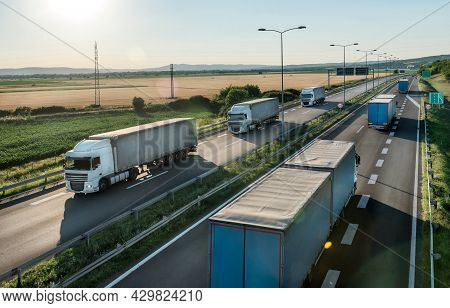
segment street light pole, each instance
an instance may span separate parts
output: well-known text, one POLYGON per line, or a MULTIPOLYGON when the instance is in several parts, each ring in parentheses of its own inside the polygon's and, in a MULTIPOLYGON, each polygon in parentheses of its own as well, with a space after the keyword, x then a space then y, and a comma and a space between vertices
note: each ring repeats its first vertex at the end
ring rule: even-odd
MULTIPOLYGON (((290 31, 297 30, 306 29, 306 26, 299 26, 299 27, 288 29, 283 31, 267 29, 263 28, 258 29, 258 31, 265 32, 275 32, 279 34, 280 34, 281 46, 281 105, 283 108, 284 104, 284 46, 283 42, 285 33, 290 31)), ((281 112, 281 142, 284 142, 285 134, 284 111, 282 107, 281 112)))
POLYGON ((355 46, 359 44, 358 43, 354 43, 352 44, 344 45, 332 44, 329 46, 334 47, 340 47, 344 49, 344 59, 343 64, 344 86, 344 99, 343 103, 345 106, 346 102, 346 48, 351 46, 355 46))
POLYGON ((358 50, 360 49, 356 50, 356 51, 365 53, 366 69, 367 69, 366 76, 366 94, 368 91, 368 72, 369 74, 368 65, 368 54, 373 52, 377 50, 358 50))

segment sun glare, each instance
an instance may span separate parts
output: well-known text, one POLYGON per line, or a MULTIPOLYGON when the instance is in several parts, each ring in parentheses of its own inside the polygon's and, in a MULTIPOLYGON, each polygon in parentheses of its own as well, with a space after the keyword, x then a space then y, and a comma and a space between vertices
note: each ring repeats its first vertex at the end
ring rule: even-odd
POLYGON ((63 18, 66 18, 75 21, 81 21, 97 17, 101 13, 105 6, 105 0, 49 0, 49 7, 54 13, 63 18))

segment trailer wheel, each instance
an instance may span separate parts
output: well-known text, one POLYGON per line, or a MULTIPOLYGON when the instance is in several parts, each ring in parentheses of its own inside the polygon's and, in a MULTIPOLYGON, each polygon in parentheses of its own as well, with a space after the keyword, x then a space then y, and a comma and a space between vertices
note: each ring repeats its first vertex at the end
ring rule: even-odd
POLYGON ((181 156, 182 161, 186 161, 188 157, 188 150, 183 150, 181 156))
POLYGON ((99 185, 99 191, 102 192, 106 191, 109 186, 109 183, 107 179, 104 178, 100 180, 99 185))

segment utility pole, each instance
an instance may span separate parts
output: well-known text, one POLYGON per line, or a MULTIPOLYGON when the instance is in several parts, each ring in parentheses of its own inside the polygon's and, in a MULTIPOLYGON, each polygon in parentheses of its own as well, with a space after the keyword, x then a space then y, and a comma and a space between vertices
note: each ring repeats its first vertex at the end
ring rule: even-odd
POLYGON ((94 85, 95 91, 95 100, 94 104, 100 106, 100 93, 99 74, 98 53, 98 49, 97 42, 95 42, 95 69, 94 76, 95 82, 94 80, 95 86, 94 85))
POLYGON ((171 97, 173 100, 175 96, 174 95, 174 66, 172 63, 170 66, 170 70, 171 86, 171 97))
POLYGON ((343 93, 344 95, 344 99, 343 103, 345 107, 346 101, 346 48, 352 46, 357 46, 358 44, 359 43, 354 43, 352 44, 344 45, 332 44, 329 46, 334 47, 339 47, 343 48, 344 52, 343 66, 344 82, 344 89, 343 93))

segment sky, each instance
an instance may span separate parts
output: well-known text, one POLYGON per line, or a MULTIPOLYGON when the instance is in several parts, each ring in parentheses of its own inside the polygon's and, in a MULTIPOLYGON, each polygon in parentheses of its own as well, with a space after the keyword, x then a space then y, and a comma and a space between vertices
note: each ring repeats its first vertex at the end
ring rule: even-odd
MULTIPOLYGON (((342 62, 343 52, 341 48, 332 48, 330 44, 346 44, 358 42, 360 49, 369 50, 377 47, 449 1, 445 0, 396 0, 359 1, 341 0, 318 0, 312 1, 294 0, 99 0, 0 0, 0 68, 39 67, 63 67, 84 68, 93 66, 92 62, 38 27, 3 5, 7 4, 71 46, 90 57, 94 56, 94 42, 98 41, 101 66, 106 68, 125 69, 151 68, 171 64, 258 64, 277 65, 280 61, 280 40, 276 33, 258 32, 258 28, 284 29, 305 25, 308 29, 289 32, 285 36, 285 64, 298 64, 342 62)), ((381 51, 403 59, 450 53, 450 4, 435 14, 383 47, 381 51)), ((356 52, 357 47, 349 47, 346 60, 350 62, 359 60, 363 54, 356 52)))

